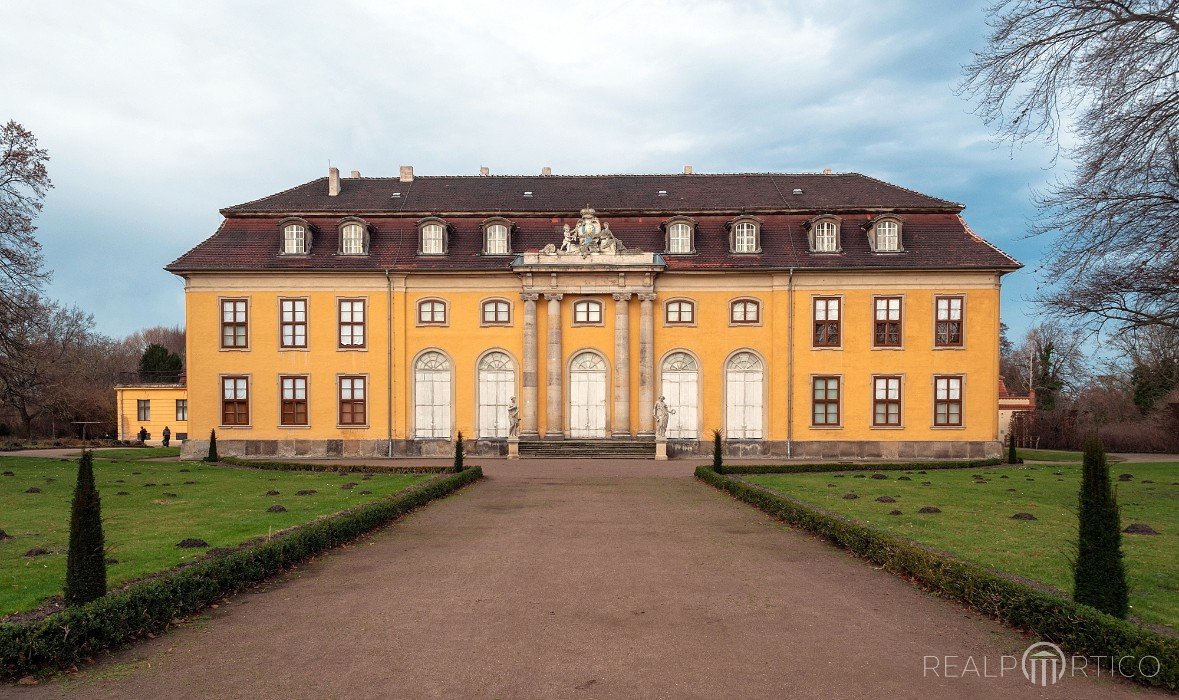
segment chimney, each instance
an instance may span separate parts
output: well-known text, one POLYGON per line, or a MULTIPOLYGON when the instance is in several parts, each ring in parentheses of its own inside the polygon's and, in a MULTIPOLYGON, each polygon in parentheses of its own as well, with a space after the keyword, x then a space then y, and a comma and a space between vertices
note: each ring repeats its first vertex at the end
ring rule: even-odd
POLYGON ((353 179, 359 179, 361 176, 360 171, 356 170, 352 170, 350 176, 353 179))
POLYGON ((402 182, 412 182, 414 178, 413 171, 413 167, 410 165, 400 166, 400 173, 399 180, 402 182))
POLYGON ((480 167, 479 172, 480 176, 485 176, 483 177, 489 176, 489 168, 484 166, 485 167, 480 167))
POLYGON ((542 176, 551 176, 552 174, 552 168, 547 166, 542 168, 542 176))
POLYGON ((328 195, 333 197, 338 195, 340 191, 340 178, 339 169, 334 167, 329 167, 328 184, 328 195))
POLYGON ((688 175, 694 174, 694 169, 692 165, 685 165, 683 170, 683 174, 688 175))
POLYGON ((829 175, 833 174, 833 173, 832 169, 828 167, 829 168, 824 168, 822 172, 823 172, 824 175, 829 175))

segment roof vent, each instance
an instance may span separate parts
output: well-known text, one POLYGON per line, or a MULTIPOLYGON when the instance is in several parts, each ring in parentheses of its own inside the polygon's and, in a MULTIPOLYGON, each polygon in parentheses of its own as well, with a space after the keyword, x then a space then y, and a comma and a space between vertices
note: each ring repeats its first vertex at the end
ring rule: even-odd
POLYGON ((692 165, 685 165, 683 171, 683 173, 687 175, 694 174, 694 169, 692 165))
POLYGON ((393 192, 391 195, 392 198, 399 198, 401 197, 401 193, 399 192, 393 192))
POLYGON ((822 172, 823 172, 824 175, 829 175, 833 174, 833 173, 832 169, 828 167, 829 168, 824 168, 822 172))
POLYGON ((542 176, 550 176, 552 175, 552 171, 551 167, 546 166, 542 168, 542 176))
POLYGON ((523 196, 527 198, 531 198, 533 196, 533 192, 531 191, 523 191, 523 196))
POLYGON ((665 190, 658 190, 657 192, 657 196, 664 197, 668 196, 667 195, 667 191, 665 190))
POLYGON ((794 188, 792 192, 794 196, 795 195, 802 195, 804 191, 800 188, 794 188))
POLYGON ((485 176, 483 177, 489 176, 489 168, 487 167, 480 167, 479 172, 480 176, 485 176))
POLYGON ((412 165, 404 165, 400 167, 400 173, 399 180, 402 182, 412 182, 414 178, 413 169, 412 165))

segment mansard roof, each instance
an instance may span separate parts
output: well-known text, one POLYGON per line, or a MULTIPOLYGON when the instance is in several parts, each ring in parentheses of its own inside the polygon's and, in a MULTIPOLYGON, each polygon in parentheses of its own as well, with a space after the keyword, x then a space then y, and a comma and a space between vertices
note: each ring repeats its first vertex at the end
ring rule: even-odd
POLYGON ((224 221, 213 235, 166 267, 172 272, 227 271, 440 271, 510 270, 512 256, 484 255, 482 222, 489 216, 501 216, 512 222, 512 252, 536 251, 562 241, 562 224, 576 224, 582 207, 591 207, 629 249, 663 253, 666 235, 661 225, 674 216, 690 216, 697 222, 694 254, 664 256, 668 270, 861 269, 975 269, 1009 271, 1021 265, 974 233, 960 216, 963 206, 858 174, 846 174, 781 174, 415 177, 410 182, 392 178, 343 178, 338 196, 329 196, 325 177, 255 201, 223 209, 224 221), (903 221, 904 253, 872 253, 862 226, 883 212, 896 213, 903 221), (835 254, 810 253, 805 223, 815 215, 838 213, 842 223, 842 251, 835 254), (293 214, 303 218, 315 229, 308 255, 281 256, 278 221, 293 214), (370 226, 370 253, 364 256, 339 256, 339 222, 345 216, 363 216, 370 226), (755 214, 760 221, 761 253, 729 253, 728 224, 739 214, 755 214), (419 255, 418 222, 428 216, 444 218, 449 229, 445 255, 419 255))

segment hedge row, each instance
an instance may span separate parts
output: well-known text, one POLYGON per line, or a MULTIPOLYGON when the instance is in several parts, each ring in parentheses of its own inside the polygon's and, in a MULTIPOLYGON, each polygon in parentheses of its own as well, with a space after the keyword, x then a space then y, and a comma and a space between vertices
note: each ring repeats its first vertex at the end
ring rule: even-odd
POLYGON ((796 464, 739 465, 725 465, 721 474, 781 474, 865 470, 888 471, 970 468, 996 466, 1004 464, 1003 459, 993 458, 992 459, 976 460, 908 462, 882 463, 859 462, 796 464))
MULTIPOLYGON (((978 611, 1014 627, 1033 631, 1042 637, 1076 653, 1088 656, 1133 656, 1137 660, 1149 655, 1159 659, 1161 670, 1153 677, 1136 677, 1141 683, 1179 690, 1179 640, 1155 633, 1080 604, 1053 596, 999 575, 985 568, 841 517, 805 503, 717 474, 711 467, 701 466, 695 471, 698 478, 788 523, 811 531, 895 573, 916 579, 928 588, 972 606, 978 611)), ((1146 672, 1153 671, 1148 661, 1146 672)))
POLYGON ((451 466, 405 466, 383 465, 343 465, 310 463, 306 462, 246 459, 226 456, 219 458, 218 463, 233 466, 268 470, 293 471, 336 472, 343 474, 352 473, 424 474, 432 474, 453 473, 451 466))
POLYGON ((0 678, 17 678, 46 669, 64 669, 150 632, 165 629, 172 620, 189 615, 241 587, 264 580, 290 566, 383 525, 436 498, 444 496, 482 477, 481 468, 472 466, 462 472, 434 479, 415 489, 378 500, 296 528, 273 540, 261 541, 172 570, 117 591, 85 605, 69 609, 26 623, 0 625, 0 678))

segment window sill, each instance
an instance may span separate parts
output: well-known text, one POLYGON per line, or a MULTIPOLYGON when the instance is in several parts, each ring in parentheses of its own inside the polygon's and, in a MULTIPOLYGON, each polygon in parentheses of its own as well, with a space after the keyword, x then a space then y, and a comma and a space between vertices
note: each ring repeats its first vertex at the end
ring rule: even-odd
POLYGON ((337 352, 367 352, 368 350, 367 346, 339 346, 336 348, 337 352))
POLYGON ((241 430, 252 429, 252 424, 240 425, 226 425, 222 424, 217 426, 218 429, 231 430, 241 430))
POLYGON ((893 431, 904 430, 905 427, 902 425, 871 425, 870 428, 872 430, 891 430, 893 431))
POLYGON ((663 326, 670 328, 692 328, 697 327, 697 324, 694 322, 665 322, 663 326))
POLYGON ((839 430, 843 429, 842 424, 832 425, 813 425, 813 424, 809 426, 809 429, 814 430, 839 430))
POLYGON ((447 322, 434 322, 426 323, 418 322, 414 327, 425 328, 442 328, 449 327, 450 324, 447 322))
POLYGON ((957 350, 958 351, 964 350, 966 349, 964 345, 936 345, 931 348, 936 351, 941 351, 946 350, 953 351, 957 350))
POLYGON ((307 430, 312 427, 308 424, 279 424, 277 428, 285 430, 289 429, 302 430, 307 430))
POLYGON ((513 326, 513 323, 509 322, 495 322, 491 323, 485 322, 480 324, 480 327, 488 328, 491 327, 498 327, 509 328, 513 326))
POLYGON ((284 258, 306 258, 310 257, 310 253, 306 252, 302 253, 291 253, 279 252, 277 257, 284 258))
POLYGON ((880 350, 883 351, 902 351, 905 349, 904 346, 874 346, 870 349, 874 351, 880 350))
POLYGON ((736 328, 749 327, 762 327, 762 322, 738 322, 730 321, 728 325, 730 327, 736 328))
POLYGON ((930 427, 933 430, 964 430, 966 426, 962 425, 934 425, 930 427))
POLYGON ((604 327, 604 322, 575 322, 570 325, 575 328, 582 327, 604 327))
POLYGON ((812 346, 811 349, 813 351, 841 351, 845 348, 841 345, 837 346, 812 346))
POLYGON ((370 427, 367 423, 365 424, 337 424, 335 428, 343 430, 354 429, 367 429, 370 427))
POLYGON ((290 347, 280 346, 278 349, 279 352, 309 352, 309 347, 305 346, 297 347, 290 347))

